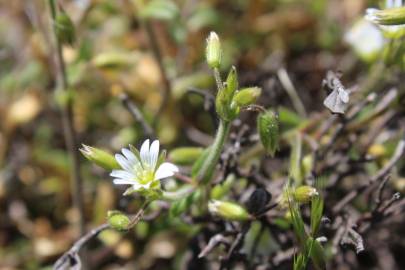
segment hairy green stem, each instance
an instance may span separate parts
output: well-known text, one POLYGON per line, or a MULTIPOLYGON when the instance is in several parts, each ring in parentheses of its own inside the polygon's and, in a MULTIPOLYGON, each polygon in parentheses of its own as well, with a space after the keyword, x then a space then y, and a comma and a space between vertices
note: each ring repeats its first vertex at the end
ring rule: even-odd
MULTIPOLYGON (((199 180, 201 184, 206 185, 211 179, 214 173, 215 167, 217 164, 220 157, 221 152, 224 146, 225 142, 230 130, 231 122, 220 118, 219 126, 213 143, 210 148, 208 155, 204 161, 197 175, 197 180, 199 180)), ((213 71, 218 90, 217 92, 224 91, 224 85, 222 81, 220 73, 218 68, 214 68, 213 71)))
POLYGON ((214 173, 215 167, 220 157, 221 152, 223 148, 230 129, 231 123, 227 121, 220 119, 219 125, 214 142, 210 148, 210 151, 201 168, 198 174, 197 179, 201 181, 202 184, 207 184, 211 179, 214 173))
POLYGON ((224 85, 221 79, 220 73, 218 68, 214 68, 213 71, 215 80, 217 85, 218 91, 220 91, 224 90, 224 85))

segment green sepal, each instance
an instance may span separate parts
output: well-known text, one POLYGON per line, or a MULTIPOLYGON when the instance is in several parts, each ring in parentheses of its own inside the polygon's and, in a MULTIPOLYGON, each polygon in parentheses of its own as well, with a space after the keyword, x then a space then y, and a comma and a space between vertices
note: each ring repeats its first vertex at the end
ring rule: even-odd
POLYGON ((242 107, 250 105, 254 103, 260 95, 261 93, 261 88, 257 87, 250 87, 241 90, 236 93, 232 100, 237 106, 242 107))

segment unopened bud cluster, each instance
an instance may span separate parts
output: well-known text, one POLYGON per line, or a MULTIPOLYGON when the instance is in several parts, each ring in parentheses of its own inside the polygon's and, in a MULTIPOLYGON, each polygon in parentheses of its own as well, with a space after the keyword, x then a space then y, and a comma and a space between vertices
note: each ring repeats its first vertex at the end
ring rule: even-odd
POLYGON ((219 38, 215 32, 211 32, 207 38, 206 55, 206 60, 210 68, 214 70, 218 87, 218 93, 216 97, 216 111, 223 120, 227 121, 231 121, 237 117, 241 108, 253 104, 261 93, 261 89, 258 87, 250 87, 239 90, 237 73, 235 67, 232 67, 229 72, 226 83, 222 83, 219 73, 219 69, 221 64, 222 50, 219 38))

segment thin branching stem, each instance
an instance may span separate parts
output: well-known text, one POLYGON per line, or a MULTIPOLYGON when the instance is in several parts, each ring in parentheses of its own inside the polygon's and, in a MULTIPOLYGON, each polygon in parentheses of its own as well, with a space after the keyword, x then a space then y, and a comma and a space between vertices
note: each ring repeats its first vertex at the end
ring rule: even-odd
MULTIPOLYGON (((81 236, 85 234, 85 225, 84 208, 82 190, 82 180, 80 174, 79 152, 77 151, 78 147, 76 139, 76 134, 73 122, 73 105, 71 100, 62 106, 62 121, 64 138, 70 161, 71 191, 73 199, 73 204, 78 213, 79 217, 78 225, 77 226, 81 236)), ((66 72, 66 67, 62 53, 62 45, 59 41, 56 35, 56 26, 55 22, 57 14, 55 0, 49 0, 53 29, 55 35, 56 49, 56 59, 57 67, 56 71, 57 81, 57 91, 63 91, 67 92, 69 88, 68 78, 66 72)))

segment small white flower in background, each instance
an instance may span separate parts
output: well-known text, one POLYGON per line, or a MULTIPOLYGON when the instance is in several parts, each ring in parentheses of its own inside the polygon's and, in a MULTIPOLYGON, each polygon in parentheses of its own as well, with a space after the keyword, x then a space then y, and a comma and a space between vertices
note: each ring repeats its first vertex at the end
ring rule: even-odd
POLYGON ((110 175, 114 178, 113 183, 119 185, 132 185, 124 194, 125 195, 135 192, 140 192, 145 195, 149 191, 153 191, 160 190, 160 181, 161 179, 173 176, 178 171, 178 167, 173 164, 168 162, 164 162, 165 155, 164 152, 159 157, 159 140, 154 140, 151 145, 149 139, 142 144, 140 152, 131 146, 129 150, 125 148, 121 149, 122 154, 116 154, 115 158, 123 170, 113 170, 110 175))
POLYGON ((367 62, 372 61, 375 59, 385 46, 386 42, 383 35, 378 27, 369 21, 364 19, 361 19, 354 24, 344 36, 344 41, 350 45, 351 45, 354 50, 360 58, 367 62))

